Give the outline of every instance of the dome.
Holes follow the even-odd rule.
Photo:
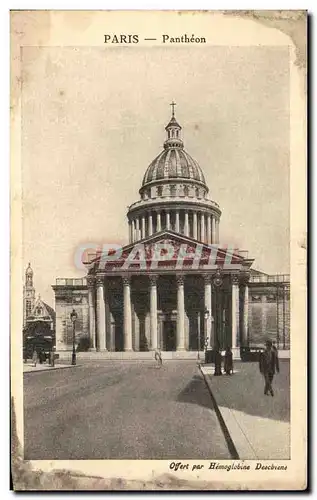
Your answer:
[[[31,267],[30,263],[28,263],[28,266],[26,270],[26,275],[31,276],[33,276],[33,271]]]
[[[182,147],[174,146],[165,149],[152,161],[146,171],[143,179],[142,186],[154,181],[162,179],[177,179],[175,178],[187,179],[200,182],[205,184],[205,179],[202,171],[196,160],[193,159]]]
[[[167,135],[164,145],[164,149],[151,163],[147,169],[143,178],[142,187],[149,183],[159,180],[177,179],[194,181],[205,184],[205,179],[202,171],[196,160],[193,159],[184,149],[184,144],[181,138],[180,133],[182,128],[176,120],[173,107],[173,114],[168,124],[165,128]]]

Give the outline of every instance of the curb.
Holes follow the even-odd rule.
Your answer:
[[[230,434],[227,426],[214,396],[209,382],[202,369],[200,364],[198,367],[203,377],[212,400],[216,414],[220,424],[223,433],[230,453],[232,459],[237,460],[240,458],[238,452]]]
[[[23,375],[25,374],[36,373],[40,373],[57,370],[71,368],[75,368],[81,366],[83,366],[79,364],[80,365],[76,364],[77,365],[70,365],[62,366],[52,367],[49,369],[45,368],[47,369],[31,370],[23,371]]]

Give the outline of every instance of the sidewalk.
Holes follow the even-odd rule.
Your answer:
[[[23,363],[23,373],[36,372],[37,372],[60,369],[67,368],[73,368],[79,365],[74,365],[63,363],[64,364],[57,363],[56,362],[54,367],[53,367],[46,363],[40,364],[38,363],[35,367],[31,361],[27,362],[29,363]]]
[[[274,460],[290,458],[290,384],[289,361],[283,359],[280,363],[280,373],[274,377],[273,387],[275,391],[274,397],[264,395],[264,382],[258,368],[258,363],[245,363],[237,361],[234,364],[234,374],[230,376],[224,375],[217,377],[213,375],[214,365],[203,365],[201,369],[215,404],[218,415],[223,424],[224,430],[233,444],[239,459],[269,459]]]

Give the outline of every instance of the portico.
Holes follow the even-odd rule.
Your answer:
[[[136,272],[101,274],[88,276],[89,301],[92,305],[89,309],[89,334],[91,341],[91,350],[104,351],[142,351],[160,349],[166,351],[192,351],[203,350],[207,337],[209,348],[217,346],[223,349],[229,345],[235,349],[247,342],[248,303],[248,289],[245,285],[245,278],[239,278],[238,274],[222,273],[219,284],[219,272],[173,272],[165,270],[158,273]],[[204,317],[208,310],[208,318]]]

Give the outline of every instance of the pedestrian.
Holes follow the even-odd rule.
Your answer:
[[[214,376],[218,376],[222,375],[222,368],[221,370],[222,362],[222,355],[218,346],[215,349],[215,367]]]
[[[274,349],[272,343],[269,339],[266,343],[266,347],[265,351],[260,354],[259,367],[260,371],[263,376],[265,381],[264,394],[267,396],[269,392],[273,397],[274,395],[272,384],[275,372],[279,372],[279,361],[277,351],[277,349]]]
[[[160,351],[158,349],[156,350],[155,351],[155,359],[157,363],[159,369],[162,365],[162,359]]]
[[[229,375],[233,374],[233,355],[230,347],[229,345],[226,349],[225,353],[224,362],[224,370],[227,375]]]
[[[34,348],[32,358],[34,368],[35,367],[36,367],[38,360],[38,354],[36,348],[35,350]]]

